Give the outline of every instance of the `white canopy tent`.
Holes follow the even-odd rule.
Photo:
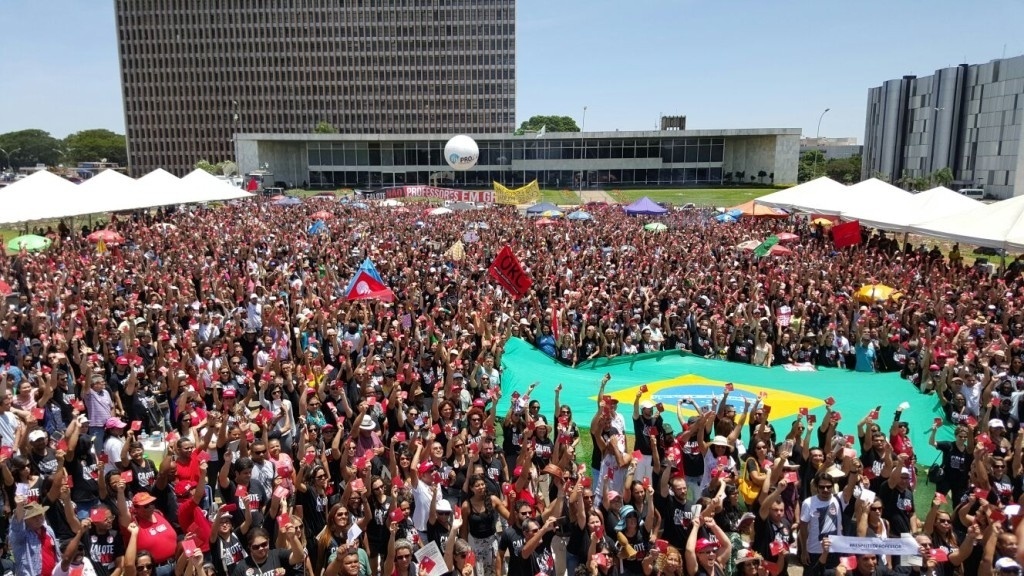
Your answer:
[[[837,210],[844,220],[859,220],[861,224],[885,230],[904,230],[912,213],[914,195],[880,180],[873,178],[848,187],[845,195],[830,201],[819,210],[823,213],[832,213]]]
[[[181,196],[181,180],[160,167],[137,179],[141,192],[153,206],[162,206],[176,204]]]
[[[62,204],[77,194],[77,185],[48,171],[41,170],[0,190],[0,197],[4,204],[4,210],[0,211],[0,224],[25,222],[55,217],[51,212],[59,212]]]
[[[814,180],[755,199],[755,203],[762,205],[790,210],[804,210],[803,206],[807,205],[816,200],[842,194],[846,191],[847,187],[826,177],[821,177]]]
[[[941,186],[913,195],[911,208],[912,212],[911,225],[930,221],[949,216],[967,213],[986,205],[979,201],[944,187]]]
[[[201,169],[196,169],[184,177],[180,181],[182,193],[186,199],[178,201],[180,203],[221,201],[250,198],[254,195],[232,185]]]
[[[77,194],[73,204],[70,204],[62,210],[65,216],[79,215],[95,213],[114,212],[134,209],[143,201],[138,181],[116,171],[107,169],[101,172],[77,186]]]
[[[1024,196],[1018,196],[992,204],[985,205],[965,213],[958,213],[915,225],[908,231],[920,234],[981,246],[1006,249],[1012,246],[1024,245],[1024,241],[1018,244],[1017,239],[1024,240]]]

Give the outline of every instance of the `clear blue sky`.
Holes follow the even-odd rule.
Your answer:
[[[1018,0],[866,0],[859,2],[776,0],[519,0],[517,11],[517,123],[536,114],[571,115],[580,123],[583,107],[587,105],[586,130],[636,130],[653,128],[660,114],[686,114],[689,128],[798,127],[812,137],[821,111],[831,107],[821,126],[822,136],[863,138],[866,89],[906,74],[929,75],[935,69],[964,62],[981,63],[1002,56],[1024,54],[1020,23],[1024,21],[1024,3]],[[3,0],[0,4],[0,51],[5,75],[0,83],[0,132],[39,127],[58,137],[90,127],[124,131],[112,0]]]

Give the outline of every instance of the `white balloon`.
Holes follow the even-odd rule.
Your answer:
[[[465,171],[469,170],[475,166],[479,158],[479,149],[477,144],[471,137],[464,135],[457,135],[450,139],[446,144],[444,150],[445,159],[452,168],[457,171]]]

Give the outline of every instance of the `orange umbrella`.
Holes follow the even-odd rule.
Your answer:
[[[543,226],[555,224],[557,223],[557,221],[546,217],[542,217],[534,223],[538,226]]]
[[[323,210],[315,212],[310,216],[315,219],[325,219],[333,217],[333,213]]]
[[[753,199],[748,202],[726,209],[726,214],[735,210],[740,211],[743,216],[752,217],[785,218],[790,215],[783,210],[766,206],[755,204]]]
[[[777,244],[768,249],[768,254],[773,256],[790,255],[794,254],[793,250],[790,249],[778,244]]]
[[[792,233],[786,232],[782,232],[775,235],[778,238],[779,242],[787,242],[796,241],[800,239],[799,235]]]

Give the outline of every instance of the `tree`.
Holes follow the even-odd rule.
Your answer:
[[[824,175],[837,182],[848,184],[856,182],[860,180],[861,168],[861,155],[844,158],[837,158],[829,159],[824,167]]]
[[[934,182],[936,186],[942,186],[947,187],[954,181],[954,175],[948,166],[936,171],[931,174],[931,180]]]
[[[759,170],[757,175],[759,183],[763,184],[763,178],[767,177],[768,173],[764,170]]]
[[[128,162],[125,136],[105,129],[89,129],[70,134],[64,140],[64,146],[66,150],[66,161],[72,163],[87,161],[100,161],[104,159],[125,166]]]
[[[62,142],[45,131],[37,129],[28,129],[19,131],[0,134],[0,146],[7,154],[0,153],[0,161],[16,169],[20,167],[42,164],[53,166],[59,164],[65,155]]]
[[[225,160],[217,163],[216,168],[218,174],[222,174],[225,176],[231,176],[237,174],[238,170],[237,165],[233,161]]]
[[[314,132],[320,134],[333,134],[338,132],[336,128],[330,123],[325,120],[321,120],[315,127]]]
[[[798,182],[804,182],[809,181],[821,176],[825,173],[826,160],[823,152],[819,150],[809,150],[802,153],[799,158],[798,169]]]
[[[195,163],[194,168],[201,169],[213,175],[219,175],[221,172],[216,165],[212,164],[208,161],[203,159]]]
[[[568,116],[548,116],[536,115],[521,123],[519,131],[538,131],[544,128],[546,132],[580,132],[581,130],[573,118]]]

